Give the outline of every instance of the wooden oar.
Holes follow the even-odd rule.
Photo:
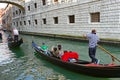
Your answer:
[[[99,45],[97,45],[100,49],[104,51],[111,56],[113,63],[115,58],[118,62],[120,62],[120,59],[119,59],[114,56],[107,50],[101,46]]]

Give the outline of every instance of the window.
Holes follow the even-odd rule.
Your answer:
[[[22,26],[22,21],[20,21],[20,25]]]
[[[18,22],[16,22],[16,26],[18,26]]]
[[[69,23],[75,23],[75,16],[73,15],[69,15]]]
[[[54,0],[54,2],[58,2],[58,0]]]
[[[28,6],[28,11],[30,11],[30,6]]]
[[[19,14],[21,14],[21,10],[19,8]]]
[[[28,22],[29,26],[31,23],[31,21],[29,19]]]
[[[24,21],[24,25],[26,25],[26,21]]]
[[[37,3],[34,3],[35,8],[37,8]]]
[[[15,21],[13,24],[15,25]],[[3,21],[3,23],[4,23],[4,22]]]
[[[42,0],[43,5],[46,5],[46,0]]]
[[[43,24],[46,24],[46,18],[43,19]]]
[[[37,19],[35,19],[35,23],[37,26]]]
[[[90,13],[91,21],[92,22],[100,22],[100,12],[95,12],[97,13]]]
[[[16,9],[16,14],[18,14],[18,11]]]
[[[53,20],[54,18],[54,24],[58,24],[58,17],[54,17]]]

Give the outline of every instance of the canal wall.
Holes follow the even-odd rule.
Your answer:
[[[76,36],[66,35],[62,35],[58,34],[60,35],[56,34],[48,34],[44,33],[46,34],[42,33],[34,32],[29,32],[21,31],[20,33],[22,34],[34,36],[41,36],[46,37],[59,38],[66,39],[74,41],[87,42],[88,42],[88,40],[82,36]],[[99,44],[109,45],[112,46],[116,46],[120,47],[120,41],[119,40],[115,40],[111,39],[112,40],[108,39],[110,40],[105,39],[101,39],[100,37],[100,41]]]

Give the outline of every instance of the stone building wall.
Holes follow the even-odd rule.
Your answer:
[[[97,34],[101,37],[99,38],[116,39],[120,39],[120,17],[119,19],[120,13],[119,7],[120,5],[120,1],[118,0],[64,0],[60,0],[56,3],[50,0],[46,1],[46,5],[42,5],[42,0],[29,0],[27,3],[26,1],[24,5],[25,7],[25,14],[18,15],[14,17],[13,18],[13,23],[16,22],[14,23],[18,22],[17,28],[18,27],[20,31],[33,32],[45,33],[54,34],[72,35],[75,36],[82,36],[82,35],[91,31],[91,29],[95,28],[97,30]],[[95,13],[98,12],[100,13],[100,21],[98,22],[91,22],[91,13]],[[75,23],[69,23],[69,18],[67,18],[71,15],[74,15],[75,17]],[[58,24],[56,24],[55,25],[53,17],[58,17]],[[46,24],[43,24],[43,19],[46,19]],[[14,12],[19,9],[17,7],[13,7],[17,10],[13,10],[13,12]],[[20,22],[21,20],[23,24],[21,25],[19,24]],[[35,8],[35,3],[37,4],[37,8]],[[28,10],[28,5],[30,8],[30,10]],[[25,24],[24,25],[24,20],[27,23]],[[17,24],[12,24],[15,25]],[[37,25],[36,23],[37,21]]]

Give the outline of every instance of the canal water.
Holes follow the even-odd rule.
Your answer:
[[[41,45],[42,42],[45,42],[48,46],[50,50],[53,45],[56,46],[57,44],[61,44],[63,46],[63,50],[66,50],[75,51],[79,53],[79,58],[81,59],[90,61],[90,59],[88,55],[88,43],[75,41],[73,40],[58,39],[54,38],[46,37],[35,36],[25,35],[19,35],[23,38],[24,42],[20,47],[21,48],[13,49],[9,49],[6,43],[0,43],[0,80],[119,80],[120,78],[98,78],[84,75],[72,72],[50,63],[47,61],[36,55],[35,54],[34,50],[31,45],[31,42],[34,41],[40,45]],[[101,60],[100,63],[111,63],[111,57],[103,51],[98,48],[97,51],[97,58]],[[120,59],[120,47],[116,46],[112,46],[102,45],[103,47],[109,51],[114,55]],[[118,63],[117,61],[116,63]]]

